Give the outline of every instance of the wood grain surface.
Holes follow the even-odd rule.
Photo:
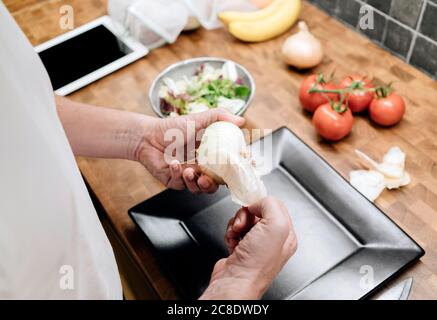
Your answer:
[[[73,100],[153,115],[147,96],[149,85],[160,71],[171,64],[184,59],[200,56],[216,56],[232,59],[245,66],[254,76],[257,86],[256,97],[245,115],[248,127],[275,129],[286,125],[346,177],[351,170],[360,168],[354,149],[359,149],[378,159],[392,146],[399,145],[407,154],[407,168],[413,180],[409,186],[397,191],[385,191],[375,204],[385,212],[426,250],[426,255],[416,264],[405,272],[401,277],[414,276],[414,282],[411,299],[437,299],[437,82],[373,44],[367,39],[305,2],[301,16],[308,24],[315,35],[322,40],[326,55],[323,64],[314,71],[335,72],[338,78],[350,73],[366,74],[384,83],[393,82],[396,90],[406,98],[407,112],[403,121],[395,128],[385,129],[375,126],[364,116],[357,116],[353,132],[345,141],[334,144],[324,142],[316,135],[309,116],[300,109],[298,98],[299,85],[308,72],[297,72],[284,65],[280,57],[280,47],[286,36],[296,31],[296,26],[286,34],[276,39],[258,44],[248,44],[237,41],[223,29],[208,31],[202,29],[180,36],[176,43],[153,51],[146,57],[92,84],[70,96]],[[146,244],[139,230],[127,215],[127,209],[165,189],[139,164],[127,161],[77,158],[78,163],[84,176],[106,212],[107,218],[120,242],[152,285],[158,296],[162,298],[177,298],[177,294],[172,284],[159,267],[152,251]],[[75,14],[75,24],[78,26],[106,13],[106,0],[73,0],[69,1],[49,0],[4,0],[7,6],[31,42],[36,45],[64,32],[59,26],[59,7],[64,4],[72,4]]]

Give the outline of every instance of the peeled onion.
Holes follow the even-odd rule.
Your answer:
[[[320,41],[310,33],[305,22],[302,21],[298,23],[299,32],[289,37],[284,43],[282,49],[282,55],[286,63],[299,69],[305,69],[314,67],[320,64],[323,59],[323,49]]]
[[[243,206],[247,206],[256,202],[264,198],[267,194],[265,186],[256,170],[254,163],[250,157],[250,152],[248,148],[242,132],[238,126],[228,122],[216,122],[208,127],[205,131],[202,137],[201,143],[197,151],[197,162],[203,172],[213,178],[219,184],[224,184],[228,187],[234,202]]]

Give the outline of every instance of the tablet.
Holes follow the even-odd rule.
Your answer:
[[[35,47],[49,75],[54,90],[57,95],[65,96],[115,71],[144,56],[148,53],[148,49],[136,40],[129,36],[119,28],[117,28],[112,20],[109,16],[104,16]]]

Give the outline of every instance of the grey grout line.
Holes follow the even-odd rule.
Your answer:
[[[394,6],[393,5],[393,1],[395,0],[389,0],[390,2],[390,9],[388,11],[387,15],[391,17],[391,15],[393,11]],[[381,0],[384,1],[388,1],[386,0]]]
[[[362,0],[354,0],[358,3],[362,5],[366,5],[371,6],[374,11],[381,15],[385,17],[387,21],[393,22],[402,27],[410,31],[413,35],[413,39],[415,40],[420,37],[437,46],[437,41],[417,31],[416,28],[420,28],[419,21],[415,29],[401,22],[387,14],[365,2]],[[430,5],[437,7],[437,4],[433,3],[428,0],[424,0],[424,4],[421,10],[421,13],[419,17],[423,16],[423,12],[426,8],[425,4]],[[335,12],[331,12],[321,7],[316,3],[312,3],[332,16],[334,13],[334,17],[338,19]],[[359,21],[357,26],[351,26],[352,28],[359,32],[368,37],[359,27]],[[385,29],[383,36],[386,36],[388,22]],[[383,42],[374,41],[372,38],[371,40],[379,44],[383,45]],[[402,57],[403,60],[407,61],[405,57]],[[411,45],[409,50],[413,51]],[[338,0],[337,0],[336,5],[338,4]],[[420,23],[423,21],[421,19]],[[385,39],[382,40],[385,41]]]
[[[388,31],[388,24],[389,20],[387,19],[386,19],[384,28],[383,33],[381,40],[381,45],[384,45],[385,41],[387,37]]]
[[[419,32],[423,18],[425,12],[427,7],[430,2],[429,0],[423,0],[423,3],[421,9],[421,13],[420,11],[416,27],[415,31]]]
[[[374,11],[384,16],[386,19],[391,21],[395,23],[412,32],[413,34],[417,32],[416,29],[404,24],[396,19],[385,13],[376,8],[372,7]],[[437,41],[433,39],[432,39],[427,36],[423,34],[420,34],[420,37],[424,38],[430,42],[437,46]],[[361,4],[362,5],[370,5],[362,0],[354,0],[357,2]],[[432,3],[427,0],[424,0],[424,3],[427,3],[429,6]],[[437,3],[432,5],[437,6]],[[423,7],[422,10],[424,10]]]
[[[432,2],[429,0],[423,0],[421,10],[415,28],[409,26],[403,23],[386,13],[385,13],[362,0],[356,0],[354,1],[362,6],[365,5],[372,7],[373,11],[383,16],[386,20],[382,36],[380,41],[370,38],[359,26],[359,19],[356,26],[353,26],[344,21],[341,22],[367,37],[372,41],[406,62],[411,65],[411,60],[416,43],[417,38],[423,39],[437,47],[437,41],[421,33],[420,30],[427,7],[430,6],[437,9],[437,3]],[[411,32],[413,37],[406,57],[401,56],[400,54],[388,48],[384,45],[388,31],[388,22],[392,22]],[[312,4],[317,6],[330,15],[338,19],[340,18],[337,15],[338,0],[335,0],[335,7],[332,12],[319,6],[316,2],[312,2]],[[420,67],[415,67],[434,79],[437,80],[437,76],[431,73],[427,70]]]
[[[437,3],[431,2],[433,1],[426,0],[428,5],[429,5],[433,7],[437,7]]]
[[[419,36],[419,32],[422,22],[424,14],[425,11],[428,4],[428,0],[424,0],[422,4],[421,12],[420,12],[415,31],[413,34],[413,36],[409,50],[406,58],[406,62],[410,63],[414,50],[417,38]]]

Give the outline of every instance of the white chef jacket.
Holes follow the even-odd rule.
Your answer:
[[[53,89],[46,71],[40,59],[1,1],[0,2],[0,299],[122,299],[121,284],[113,251],[101,225],[88,193],[56,111]]]

